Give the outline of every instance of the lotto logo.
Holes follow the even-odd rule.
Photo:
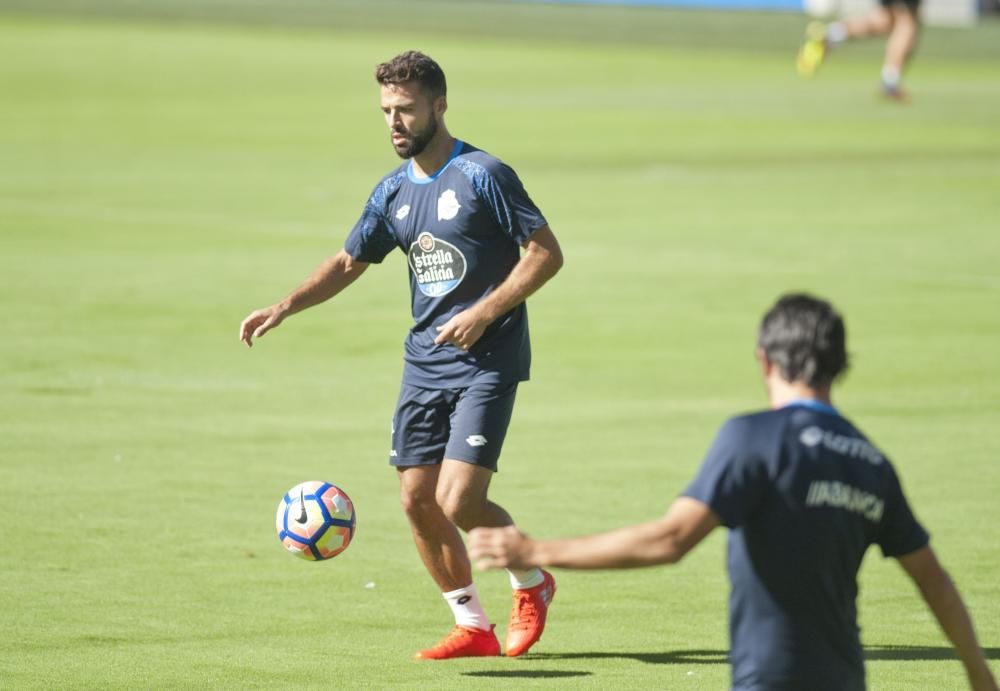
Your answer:
[[[470,446],[477,447],[481,447],[486,445],[489,441],[482,435],[471,435],[465,440]]]

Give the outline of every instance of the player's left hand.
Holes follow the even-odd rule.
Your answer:
[[[439,345],[447,342],[467,351],[477,342],[484,332],[488,323],[479,317],[474,308],[470,308],[456,314],[444,324],[437,327],[438,335],[435,339],[435,344]]]
[[[527,569],[537,566],[529,561],[533,541],[518,530],[514,525],[499,528],[476,528],[469,532],[467,547],[470,558],[478,570],[502,568]]]

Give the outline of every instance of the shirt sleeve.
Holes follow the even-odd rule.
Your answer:
[[[885,510],[881,523],[880,535],[877,541],[885,558],[907,555],[929,544],[929,535],[920,523],[915,518],[904,494],[898,477],[890,464],[888,471],[888,480],[885,495]]]
[[[374,190],[358,220],[345,241],[344,248],[353,259],[369,263],[379,263],[398,245],[386,214],[386,204],[387,190],[386,183],[383,182]]]
[[[767,467],[762,455],[755,452],[749,438],[746,421],[736,418],[727,421],[717,434],[696,477],[683,494],[706,504],[715,512],[726,527],[733,528],[742,525],[754,512],[766,495],[769,485]]]
[[[503,232],[519,245],[523,245],[534,232],[546,225],[547,221],[527,193],[514,170],[505,164],[498,162],[496,166],[491,166],[478,193],[490,210]]]

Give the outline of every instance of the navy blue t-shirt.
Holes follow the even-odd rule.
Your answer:
[[[780,409],[732,418],[721,428],[698,474],[684,494],[708,505],[730,530],[727,563],[732,587],[729,605],[733,688],[740,691],[763,690],[851,691],[865,689],[865,674],[856,612],[857,573],[868,545],[877,544],[886,557],[906,555],[928,544],[929,536],[914,518],[890,461],[832,407],[813,401],[800,401]]]
[[[428,178],[415,177],[411,162],[402,165],[379,182],[345,243],[345,250],[357,261],[379,263],[396,247],[408,256],[413,324],[404,343],[404,383],[435,389],[465,388],[473,384],[504,384],[527,380],[530,368],[530,349],[526,306],[522,303],[492,323],[468,353],[451,344],[434,345],[437,329],[456,314],[472,306],[505,280],[519,260],[521,247],[533,233],[546,225],[546,220],[528,196],[515,172],[496,158],[458,140],[447,164]]]

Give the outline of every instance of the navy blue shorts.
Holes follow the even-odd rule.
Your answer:
[[[446,458],[466,462],[495,471],[512,413],[517,387],[517,382],[510,384],[475,386],[463,389],[425,389],[403,383],[392,424],[392,449],[390,453],[390,464],[394,466],[409,466],[439,464]]]

